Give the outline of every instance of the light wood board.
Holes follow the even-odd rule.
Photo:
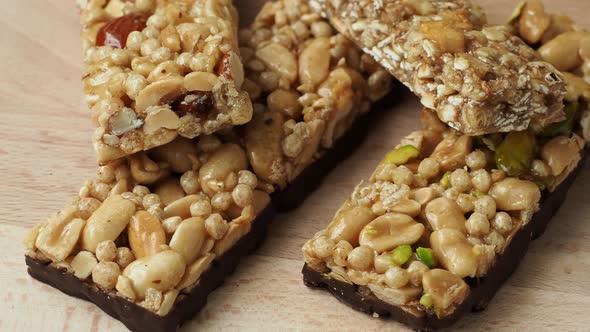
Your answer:
[[[84,180],[94,176],[95,160],[90,141],[92,131],[89,114],[81,100],[81,55],[79,37],[78,11],[73,1],[55,0],[5,1],[0,18],[0,172],[2,179],[0,189],[0,331],[125,331],[124,326],[91,304],[68,296],[27,276],[21,242],[26,229],[63,206],[67,198],[74,195]],[[254,331],[299,330],[326,330],[407,331],[395,322],[376,319],[354,311],[324,292],[310,290],[303,286],[301,277],[302,257],[300,249],[305,240],[324,227],[338,207],[361,179],[366,179],[386,151],[413,128],[418,128],[419,102],[412,96],[408,96],[384,115],[361,148],[327,177],[320,188],[298,210],[278,216],[270,229],[265,244],[254,254],[243,260],[236,272],[224,285],[210,296],[208,306],[183,330],[250,330]],[[569,198],[542,238],[534,242],[523,264],[498,293],[485,312],[469,315],[454,327],[459,331],[578,331],[590,329],[590,237],[589,202],[590,170],[589,166],[581,175],[571,190]],[[590,0],[546,1],[547,8],[565,12],[589,29]],[[517,0],[477,0],[485,9],[492,24],[502,22],[517,4]],[[261,1],[239,0],[242,17],[252,17]]]

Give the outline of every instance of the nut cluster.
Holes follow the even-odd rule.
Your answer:
[[[125,156],[171,142],[178,135],[190,138],[203,134],[210,134],[229,126],[243,124],[249,121],[252,115],[252,105],[247,93],[241,90],[244,74],[237,46],[237,13],[229,0],[215,0],[204,2],[175,2],[144,0],[132,2],[117,0],[91,0],[82,12],[83,44],[85,52],[84,87],[87,102],[92,111],[92,117],[96,127],[94,141],[99,161],[103,164]]]
[[[147,153],[143,152],[99,168],[96,179],[85,183],[78,195],[67,207],[34,228],[26,238],[27,255],[50,262],[55,267],[69,272],[84,280],[89,280],[105,291],[115,293],[160,315],[166,315],[171,309],[179,292],[185,292],[197,284],[200,276],[215,258],[221,256],[249,231],[253,220],[270,202],[269,194],[260,190],[257,176],[250,171],[245,150],[235,143],[223,143],[217,136],[203,136],[195,141],[181,138]]]
[[[312,6],[331,20],[338,29],[353,40],[384,66],[397,78],[416,93],[425,107],[437,110],[438,116],[450,126],[466,134],[477,135],[488,133],[524,130],[531,124],[543,124],[559,121],[561,117],[562,102],[565,91],[564,84],[557,70],[546,63],[538,61],[534,51],[518,38],[510,35],[505,27],[487,27],[482,29],[485,19],[479,9],[466,1],[386,0],[375,3],[369,0],[346,1],[311,0]]]

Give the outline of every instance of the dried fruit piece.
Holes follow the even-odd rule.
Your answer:
[[[202,118],[206,117],[213,108],[213,96],[212,92],[208,91],[192,91],[180,96],[173,105],[173,108],[178,115],[181,116],[188,114],[192,114],[198,117]]]
[[[103,26],[98,32],[96,39],[96,46],[107,46],[115,48],[125,48],[128,35],[134,31],[140,31],[145,28],[148,17],[146,14],[140,13],[132,13],[114,19]]]

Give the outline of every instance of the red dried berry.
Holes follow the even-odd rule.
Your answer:
[[[134,31],[140,31],[145,28],[148,17],[146,14],[140,13],[131,13],[114,19],[103,26],[99,31],[96,37],[96,46],[109,46],[115,48],[124,48],[126,45],[127,38],[130,33]]]

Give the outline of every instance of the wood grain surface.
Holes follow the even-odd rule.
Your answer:
[[[89,113],[81,101],[81,54],[79,40],[78,11],[73,1],[55,0],[3,0],[0,28],[0,170],[2,181],[0,189],[0,331],[125,331],[124,326],[89,303],[69,297],[29,277],[26,272],[21,241],[26,229],[63,206],[67,198],[74,195],[85,179],[95,176],[95,160],[90,141],[92,131]],[[235,274],[219,289],[210,296],[208,306],[182,330],[248,330],[257,331],[296,330],[407,331],[404,327],[394,322],[377,319],[354,311],[324,292],[310,290],[303,286],[301,277],[302,257],[300,248],[306,239],[325,226],[338,207],[359,181],[368,177],[386,151],[418,125],[419,102],[407,93],[394,108],[387,110],[362,147],[327,177],[322,186],[298,210],[278,216],[270,229],[266,242],[256,253],[243,260]],[[571,190],[569,198],[544,235],[532,245],[525,260],[483,313],[469,315],[454,326],[457,331],[586,331],[590,329],[590,234],[589,205],[590,170],[588,166]],[[590,0],[545,0],[549,10],[564,12],[589,29]],[[517,0],[475,0],[487,10],[490,23],[501,23],[517,4]],[[251,18],[263,1],[238,0],[243,20]]]

